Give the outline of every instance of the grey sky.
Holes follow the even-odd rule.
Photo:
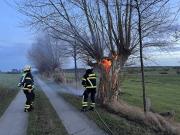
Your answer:
[[[0,70],[9,70],[13,68],[22,68],[23,65],[29,62],[27,62],[26,54],[29,47],[32,41],[33,37],[32,33],[29,32],[28,29],[24,28],[25,27],[20,27],[20,22],[24,19],[22,15],[21,15],[15,10],[10,7],[2,0],[0,2],[1,7],[0,10],[0,18],[1,16],[0,23]]]
[[[28,64],[27,57],[26,59],[27,51],[30,45],[26,44],[20,44],[19,42],[15,48],[14,43],[13,45],[5,46],[0,45],[0,69],[3,70],[9,70],[13,68],[17,68],[19,69],[23,67],[24,67],[24,65]]]
[[[6,71],[12,69],[12,68],[16,68],[21,69],[24,65],[29,63],[28,59],[27,58],[27,51],[30,46],[32,43],[35,36],[34,35],[31,31],[24,27],[20,27],[20,25],[25,17],[9,6],[3,1],[5,0],[1,0],[0,3],[1,6],[0,11],[0,62],[0,70]],[[154,64],[150,62],[146,62],[147,65],[165,65],[165,66],[169,65],[176,65],[180,66],[180,51],[179,46],[176,46],[177,48],[173,50],[170,54],[171,55],[164,53],[160,53],[156,52],[156,54],[149,55],[153,56],[152,59],[156,60],[156,64]],[[66,67],[71,68],[73,67],[72,61],[70,59],[70,64],[66,64]]]

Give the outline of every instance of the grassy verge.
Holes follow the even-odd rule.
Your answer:
[[[30,113],[29,118],[29,122],[27,131],[27,135],[68,135],[68,134],[65,129],[59,118],[56,113],[49,101],[48,99],[42,91],[38,90],[35,91],[36,97],[34,107],[35,105],[35,107],[34,111]]]
[[[0,116],[2,115],[9,105],[13,99],[14,99],[18,92],[17,83],[19,79],[18,78],[19,75],[15,74],[0,74]]]
[[[161,133],[156,133],[143,125],[138,124],[134,122],[126,120],[126,119],[110,113],[108,112],[103,108],[101,106],[97,105],[96,109],[99,113],[102,118],[107,124],[111,130],[112,130],[114,135],[161,135]],[[81,107],[81,99],[80,97],[76,97],[68,94],[60,94],[60,96],[63,96],[65,100],[66,100],[77,108],[80,109]],[[110,133],[104,125],[98,116],[96,112],[86,112],[85,114],[92,120],[101,128],[107,132],[108,133]]]
[[[18,90],[15,90],[3,87],[0,87],[0,116],[3,114],[11,102],[15,97],[18,92]]]

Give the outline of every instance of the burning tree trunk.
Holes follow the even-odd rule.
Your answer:
[[[127,57],[126,59],[120,58],[119,60],[116,56],[116,58],[108,59],[110,58],[105,58],[101,61],[99,65],[100,73],[100,80],[98,92],[98,98],[101,103],[105,104],[110,101],[113,102],[113,101],[117,101],[118,99],[119,92],[121,91],[121,81],[120,76],[123,69],[124,65],[127,60]]]
[[[110,82],[108,74],[105,70],[101,70],[100,80],[99,84],[98,97],[99,101],[104,104],[105,103],[108,101],[108,92],[110,88],[109,86],[109,82]]]

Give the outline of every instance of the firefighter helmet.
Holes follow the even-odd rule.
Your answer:
[[[31,66],[27,65],[26,65],[23,70],[24,71],[30,71],[31,70]]]

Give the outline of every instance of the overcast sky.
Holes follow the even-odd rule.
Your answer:
[[[32,31],[31,31],[27,28],[21,26],[22,20],[26,18],[4,2],[4,0],[0,0],[0,70],[5,71],[10,70],[14,68],[21,69],[25,64],[29,64],[30,63],[27,58],[27,52],[31,45],[35,36]],[[173,48],[171,53],[163,53],[155,52],[157,53],[151,55],[151,52],[149,53],[152,58],[153,61],[156,61],[154,62],[146,62],[146,65],[169,66],[180,66],[180,48],[178,44],[174,50]],[[73,67],[72,61],[69,61],[70,64],[66,64],[66,67],[71,68]]]
[[[27,56],[27,51],[31,44],[33,37],[33,35],[29,32],[27,28],[21,27],[20,28],[21,21],[23,18],[23,16],[19,14],[16,10],[10,7],[2,0],[0,2],[0,26],[0,70],[9,70],[13,68],[20,68],[26,64],[28,63],[26,56]]]

